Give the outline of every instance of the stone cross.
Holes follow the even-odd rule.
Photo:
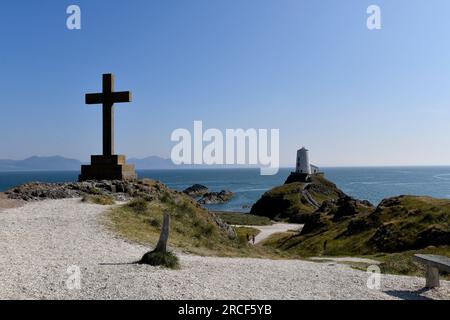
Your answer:
[[[103,104],[103,156],[109,156],[114,155],[114,103],[120,103],[131,102],[131,92],[127,91],[123,92],[114,92],[114,75],[110,74],[103,74],[103,93],[96,93],[86,94],[85,101],[86,104]]]

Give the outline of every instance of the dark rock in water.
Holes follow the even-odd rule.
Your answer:
[[[208,189],[206,186],[199,184],[195,184],[190,187],[186,188],[183,192],[188,195],[192,197],[197,197],[202,196],[210,191]]]
[[[224,190],[223,190],[219,192],[209,192],[203,195],[201,199],[198,202],[201,204],[217,204],[226,202],[230,200],[234,195],[234,193],[230,191]]]

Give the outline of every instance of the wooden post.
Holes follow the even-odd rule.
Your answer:
[[[439,275],[439,269],[435,267],[428,265],[426,267],[426,287],[429,288],[433,288],[438,287],[440,286]]]
[[[167,244],[169,236],[170,220],[170,216],[168,213],[164,213],[163,224],[161,231],[160,237],[157,245],[154,251],[157,252],[166,253],[167,251]]]

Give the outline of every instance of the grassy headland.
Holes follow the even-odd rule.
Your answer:
[[[314,217],[310,219],[302,232],[296,235],[277,236],[266,241],[266,245],[306,256],[328,255],[332,256],[345,255],[370,255],[378,253],[391,253],[426,248],[430,246],[442,246],[449,245],[450,238],[450,201],[425,197],[402,196],[384,200],[375,210],[368,210],[365,206],[348,216],[335,216],[340,211],[339,207],[335,206],[323,212],[314,212]]]
[[[233,213],[212,213],[203,208],[191,198],[182,193],[171,190],[162,184],[149,180],[142,182],[142,192],[132,201],[125,205],[115,207],[107,214],[110,228],[124,237],[150,246],[155,245],[158,240],[164,211],[171,214],[171,231],[169,241],[172,248],[199,255],[274,258],[306,258],[316,256],[347,256],[368,257],[380,261],[383,272],[403,274],[422,274],[424,267],[412,261],[412,255],[419,252],[432,253],[450,256],[450,200],[435,199],[428,197],[401,196],[384,200],[376,209],[367,202],[349,198],[333,184],[319,175],[310,184],[294,183],[275,188],[264,195],[262,199],[253,207],[279,209],[272,217]],[[286,232],[272,235],[260,245],[252,246],[247,241],[246,236],[259,233],[255,228],[231,228],[225,222],[231,225],[269,225],[272,218],[296,222],[300,221],[306,225],[301,233]],[[316,204],[311,203],[311,196]],[[303,194],[306,189],[309,195]]]
[[[114,231],[126,238],[143,244],[153,246],[158,242],[164,212],[168,212],[171,217],[169,244],[172,248],[199,255],[267,257],[271,255],[271,249],[261,249],[249,245],[241,233],[236,234],[234,230],[222,222],[214,214],[210,213],[185,194],[171,190],[161,184],[149,180],[142,182],[149,188],[145,191],[151,193],[151,197],[143,198],[139,197],[124,205],[112,208],[107,215],[107,225]]]
[[[307,183],[301,182],[295,182],[279,186],[272,189],[267,192],[253,205],[250,213],[254,215],[263,216],[267,217],[273,220],[286,221],[297,223],[303,223],[306,216],[316,211],[323,202],[329,200],[335,200],[345,194],[338,189],[336,185],[321,176],[313,176],[312,181]]]
[[[309,257],[318,256],[355,256],[372,258],[381,262],[380,266],[383,272],[396,274],[423,275],[424,266],[411,260],[415,253],[424,253],[450,256],[450,201],[425,197],[401,196],[384,200],[378,207],[370,210],[363,205],[355,205],[358,209],[348,216],[335,216],[340,210],[339,206],[331,206],[326,210],[314,213],[305,226],[304,230],[299,234],[282,233],[273,235],[264,242],[263,246],[273,249],[277,249],[288,253],[293,256]]]

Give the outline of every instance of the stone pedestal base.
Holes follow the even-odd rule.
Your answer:
[[[81,173],[79,176],[79,181],[94,180],[136,180],[137,178],[134,165],[127,165],[125,159],[125,155],[113,155],[109,156],[97,155],[91,155],[91,165],[82,165],[81,169]]]

